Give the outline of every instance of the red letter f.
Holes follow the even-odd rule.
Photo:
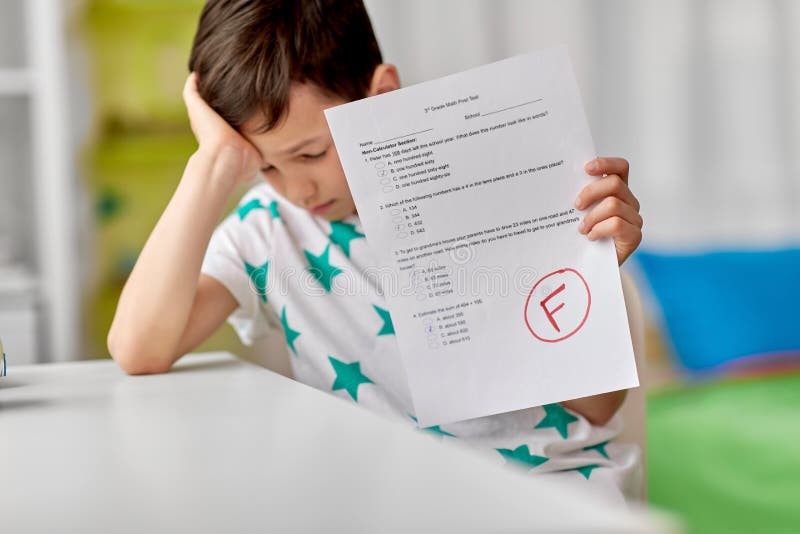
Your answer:
[[[552,298],[556,295],[561,292],[565,289],[565,285],[563,282],[559,287],[539,303],[553,327],[560,333],[560,329],[554,319],[554,314],[565,306],[563,302],[556,307],[557,308],[551,310],[547,308],[546,303]]]

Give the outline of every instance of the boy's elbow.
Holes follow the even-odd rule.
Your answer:
[[[560,402],[561,405],[582,415],[591,424],[597,426],[604,426],[610,421],[620,408],[625,399],[627,394],[627,390],[619,390],[602,394]]]
[[[116,363],[129,375],[136,375],[166,373],[171,367],[173,361],[165,355],[159,355],[151,351],[134,340],[122,340],[116,335],[112,327],[107,337],[107,346],[109,353]]]
[[[604,426],[609,423],[618,410],[616,409],[607,409],[603,412],[594,414],[590,414],[585,417],[592,425],[597,426]]]

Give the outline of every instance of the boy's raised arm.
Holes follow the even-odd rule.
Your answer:
[[[110,353],[123,369],[132,374],[164,372],[186,351],[194,347],[214,331],[235,308],[237,302],[223,286],[209,277],[200,277],[201,264],[212,233],[231,194],[240,183],[253,177],[260,166],[260,157],[256,149],[232,128],[203,101],[197,91],[196,77],[193,73],[187,80],[183,94],[193,131],[199,143],[198,149],[189,159],[178,187],[147,241],[123,289],[107,340]]]

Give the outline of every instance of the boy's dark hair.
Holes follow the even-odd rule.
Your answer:
[[[239,128],[257,112],[264,116],[258,132],[263,132],[273,128],[287,111],[290,84],[310,82],[329,95],[341,97],[350,102],[366,96],[374,69],[383,61],[367,12],[361,0],[208,0],[201,14],[189,61],[189,69],[198,73],[198,90],[203,99],[232,126]]]

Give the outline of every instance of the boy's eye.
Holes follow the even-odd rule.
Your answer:
[[[320,158],[325,155],[326,151],[327,153],[327,148],[321,152],[317,154],[305,154],[301,155],[301,158],[307,160],[311,160]]]

